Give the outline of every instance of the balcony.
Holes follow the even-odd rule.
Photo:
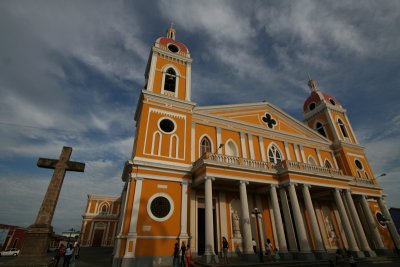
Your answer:
[[[298,171],[313,175],[320,174],[326,176],[343,176],[342,170],[317,166],[313,165],[289,160],[285,160],[276,164],[270,162],[260,161],[243,158],[232,156],[228,156],[220,154],[211,153],[207,152],[199,159],[193,163],[193,169],[196,169],[202,165],[206,163],[217,164],[223,166],[228,166],[233,168],[238,167],[250,169],[257,171],[269,172],[278,173],[282,173],[288,171]]]

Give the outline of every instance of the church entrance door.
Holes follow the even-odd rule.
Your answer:
[[[197,232],[198,238],[198,255],[203,255],[205,251],[205,208],[198,208],[198,223],[197,221],[198,227],[198,234]],[[213,226],[214,234],[214,250],[217,256],[218,254],[218,243],[217,232],[216,211],[214,207],[213,210],[213,222],[214,228]]]
[[[101,247],[102,243],[103,235],[104,233],[104,229],[96,229],[94,233],[92,245],[94,247]]]

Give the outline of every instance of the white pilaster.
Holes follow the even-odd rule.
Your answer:
[[[186,66],[186,95],[185,100],[190,101],[191,101],[191,64],[189,61]]]
[[[247,151],[245,141],[245,134],[242,132],[240,132],[241,147],[243,158],[247,158]]]
[[[153,91],[154,81],[154,77],[156,69],[156,65],[157,57],[155,53],[153,52],[152,51],[152,56],[151,63],[150,67],[148,80],[147,83],[147,90],[151,92]]]
[[[336,158],[333,152],[331,151],[332,158],[334,162],[334,165],[336,169],[339,169]]]
[[[280,211],[278,197],[277,199],[276,185],[271,185],[270,193],[271,201],[273,206],[273,210],[275,221],[275,223],[277,230],[278,241],[279,247],[280,252],[287,252],[287,247],[286,240],[284,232],[282,220]]]
[[[308,163],[305,155],[304,150],[302,145],[299,145],[299,149],[300,149],[301,156],[303,163]]]
[[[195,127],[195,123],[196,122],[192,121],[191,126],[191,160],[192,162],[196,161],[196,155],[195,157],[196,148]],[[200,150],[199,153],[200,155]]]
[[[248,184],[248,182],[244,181],[240,181],[240,189],[241,211],[242,219],[243,241],[243,249],[245,254],[250,254],[254,253],[253,251],[252,244],[252,240],[250,222],[249,209],[248,205],[247,196],[246,184]]]
[[[323,162],[320,154],[320,150],[318,149],[316,149],[316,151],[319,163],[321,167],[324,167],[324,163]]]
[[[196,252],[198,251],[197,244],[197,240],[196,221],[196,210],[197,212],[196,203],[196,191],[193,189],[191,189],[190,198],[190,235],[192,236],[191,243],[191,248]]]
[[[295,224],[297,233],[297,237],[299,244],[300,248],[300,252],[311,252],[304,224],[303,219],[298,201],[297,194],[296,195],[295,185],[291,182],[288,187],[289,194],[290,196],[290,200],[294,217]]]
[[[253,161],[255,158],[254,147],[253,142],[253,138],[252,134],[248,134],[249,152],[250,150],[250,157]]]
[[[182,200],[181,209],[181,229],[179,237],[182,241],[182,239],[186,239],[188,238],[187,229],[187,213],[188,193],[188,182],[187,180],[183,180],[181,184],[182,189],[181,196],[181,202]]]
[[[318,251],[325,251],[320,231],[315,213],[315,212],[312,201],[309,191],[309,185],[303,185],[303,196],[307,212],[309,216],[312,232],[314,238],[315,246],[315,250]]]
[[[135,253],[134,253],[136,245],[137,229],[137,225],[138,217],[140,202],[142,187],[143,178],[141,177],[135,177],[136,181],[135,188],[134,197],[133,201],[131,218],[128,236],[127,235],[127,240],[125,254],[124,258],[133,258],[135,257]],[[129,251],[130,245],[131,243],[132,245],[132,251]]]
[[[298,145],[297,144],[293,144],[294,149],[296,158],[297,163],[298,162],[302,162],[302,160],[301,160],[298,148]]]
[[[291,157],[290,152],[288,146],[288,142],[284,141],[284,144],[286,155],[287,160],[291,160]]]
[[[265,151],[263,140],[263,137],[261,136],[257,137],[259,138],[259,142],[261,157],[262,161],[265,161],[263,162],[267,161]]]
[[[222,144],[221,132],[221,128],[220,127],[216,127],[217,141],[216,147],[217,151],[216,153],[218,153],[222,154],[222,151],[218,151],[219,146]]]

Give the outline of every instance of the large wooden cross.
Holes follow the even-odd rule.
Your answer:
[[[84,163],[69,161],[72,151],[72,147],[63,147],[59,160],[43,158],[39,158],[37,165],[38,167],[45,168],[54,169],[54,172],[41,206],[34,225],[43,225],[50,226],[51,224],[54,213],[63,182],[65,175],[66,171],[72,171],[83,172],[85,167]]]

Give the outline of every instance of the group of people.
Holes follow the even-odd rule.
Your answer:
[[[61,244],[59,248],[56,251],[55,259],[54,263],[54,267],[58,267],[58,265],[61,259],[63,259],[63,263],[62,267],[75,267],[75,261],[79,256],[79,243],[75,241],[74,245],[72,244],[68,244],[65,248],[64,244]]]
[[[174,251],[173,266],[180,266],[185,267],[194,266],[194,262],[192,258],[191,247],[190,249],[190,244],[185,245],[185,241],[183,241],[181,246],[179,249],[179,244],[175,242]],[[180,254],[180,258],[179,256]]]

